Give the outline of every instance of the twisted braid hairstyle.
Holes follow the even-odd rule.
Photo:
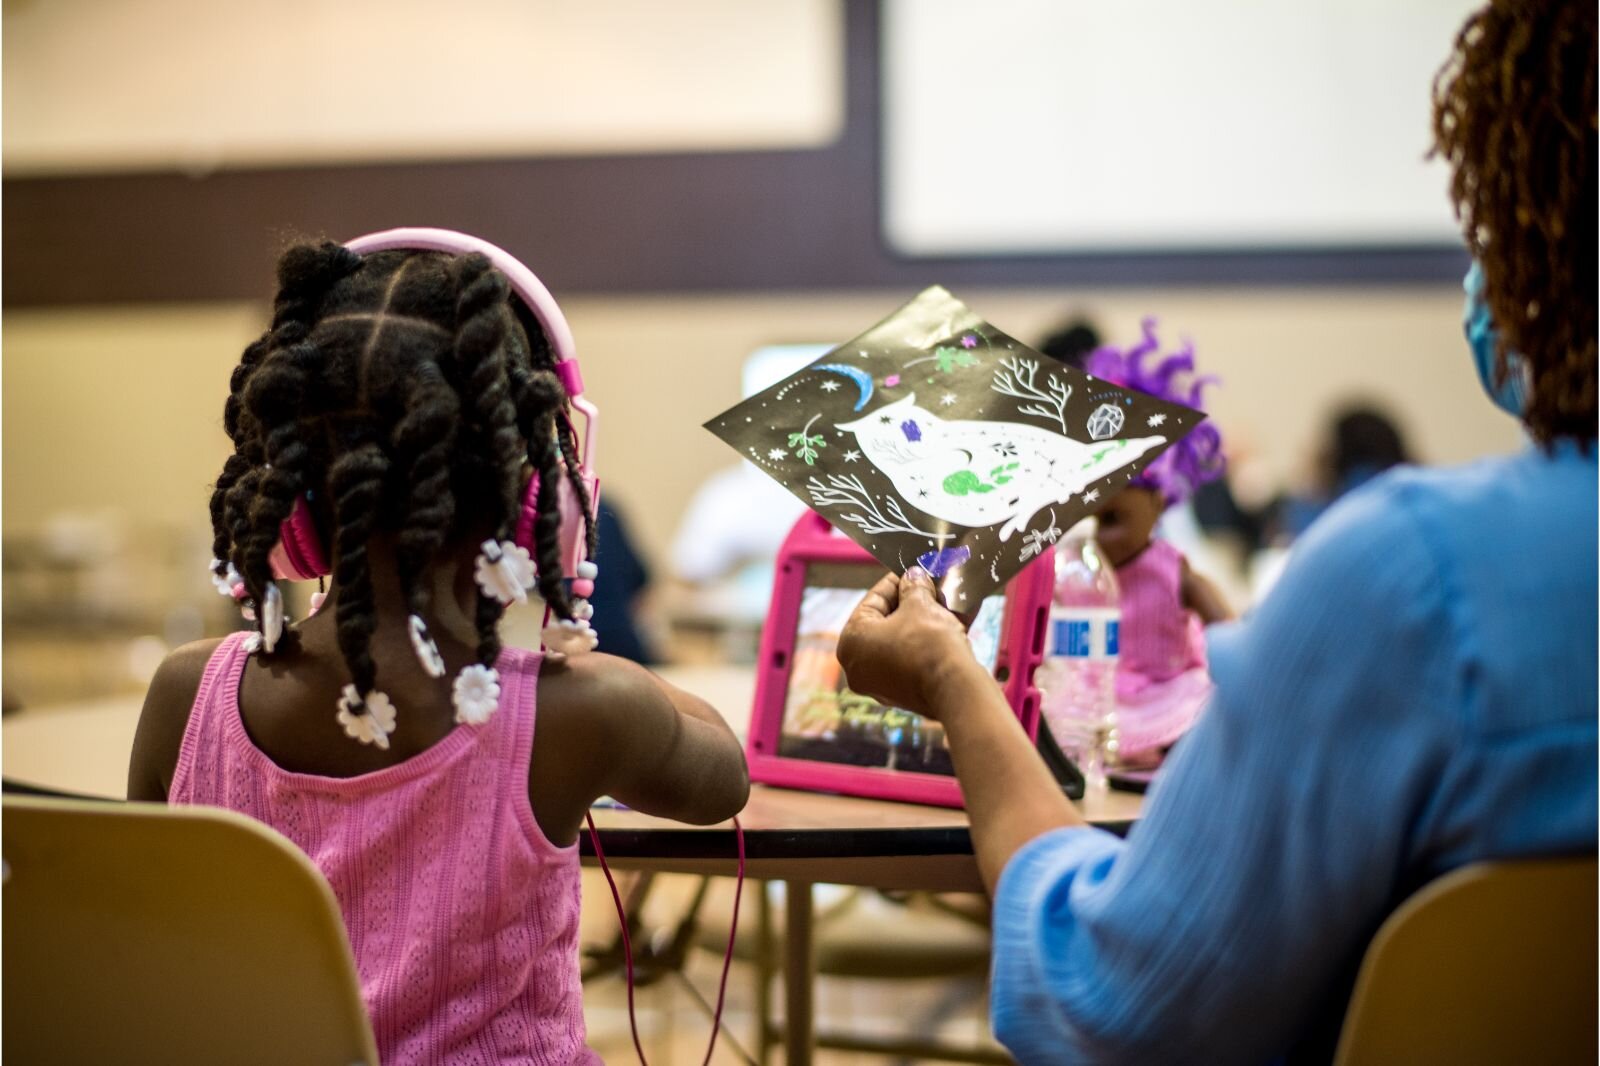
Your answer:
[[[243,401],[244,385],[271,349],[303,340],[318,294],[341,275],[355,269],[360,260],[334,245],[328,248],[295,248],[286,255],[280,267],[280,291],[275,302],[274,318],[268,330],[246,349],[230,380],[230,394],[224,408],[224,428],[235,447],[216,483],[210,505],[213,527],[217,532],[213,542],[217,574],[222,577],[228,566],[228,540],[221,531],[232,528],[238,519],[227,511],[228,490],[245,477],[258,484],[266,461],[264,444]]]
[[[566,402],[548,339],[485,256],[397,250],[359,256],[334,243],[295,247],[282,256],[273,324],[244,354],[233,374],[223,424],[235,446],[216,482],[210,506],[219,574],[233,564],[258,605],[272,580],[269,556],[296,501],[305,498],[324,544],[332,544],[339,648],[362,700],[376,690],[376,667],[369,648],[376,618],[368,544],[379,532],[394,535],[399,583],[412,613],[423,615],[430,596],[424,574],[444,548],[489,526],[497,539],[509,536],[520,512],[524,463],[541,478],[533,543],[541,593],[558,618],[571,619],[573,605],[561,578],[558,489],[564,476],[588,516],[592,506],[578,473],[570,430],[561,414]],[[479,595],[477,661],[490,666],[501,649],[496,631],[504,607],[491,596]],[[593,555],[594,523],[585,522]]]
[[[1506,352],[1516,351],[1528,364],[1532,385],[1523,417],[1534,437],[1547,445],[1559,437],[1593,441],[1596,436],[1596,12],[1593,4],[1561,0],[1494,0],[1467,20],[1433,86],[1435,149],[1452,167],[1451,195],[1469,247],[1484,270],[1486,299],[1500,339],[1496,373],[1504,377]]]

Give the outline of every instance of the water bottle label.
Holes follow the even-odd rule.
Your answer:
[[[1090,621],[1081,619],[1060,619],[1054,621],[1054,655],[1070,657],[1089,657],[1091,646]]]
[[[1113,658],[1118,654],[1119,636],[1119,611],[1109,608],[1072,608],[1054,607],[1051,611],[1047,651],[1050,656],[1082,660],[1098,661]]]

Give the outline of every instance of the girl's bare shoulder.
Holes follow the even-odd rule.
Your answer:
[[[142,707],[130,763],[128,799],[164,801],[193,706],[207,665],[223,638],[212,638],[186,644],[169,653],[153,676]]]
[[[646,669],[626,659],[594,652],[557,661],[547,660],[541,668],[538,685],[538,700],[541,729],[547,724],[574,723],[592,731],[599,727],[602,732],[661,702],[660,692],[653,677]]]

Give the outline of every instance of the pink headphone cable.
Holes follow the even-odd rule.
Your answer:
[[[641,1066],[649,1066],[638,1034],[634,994],[634,972],[627,918],[617,885],[607,864],[591,814],[586,813],[586,820],[594,851],[611,892],[618,915],[624,954],[629,1018],[632,1038]],[[703,1066],[709,1066],[720,1029],[727,981],[735,948],[735,942],[745,869],[745,848],[742,826],[735,816],[732,820],[735,833],[738,859],[735,898],[728,942],[713,1015],[713,1026]]]

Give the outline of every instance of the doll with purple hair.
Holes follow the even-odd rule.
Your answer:
[[[1191,568],[1180,550],[1155,534],[1164,510],[1186,501],[1198,486],[1219,476],[1224,469],[1220,433],[1208,420],[1173,445],[1102,507],[1098,515],[1098,543],[1116,572],[1121,598],[1117,690],[1120,763],[1127,768],[1153,767],[1196,720],[1212,692],[1202,627],[1233,617],[1217,586]],[[1187,342],[1176,352],[1161,357],[1155,318],[1144,319],[1142,341],[1126,350],[1105,346],[1090,354],[1084,370],[1096,378],[1203,411],[1201,393],[1217,379],[1195,375],[1193,344]]]

